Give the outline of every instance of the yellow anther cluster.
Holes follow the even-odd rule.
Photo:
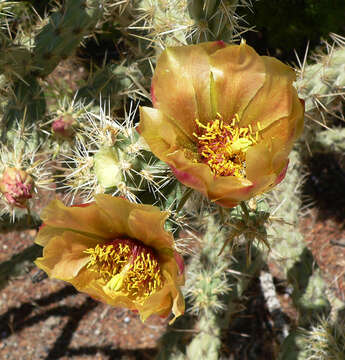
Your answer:
[[[237,113],[229,124],[225,123],[219,113],[215,119],[205,125],[200,123],[198,119],[195,120],[200,130],[198,134],[192,133],[198,139],[198,149],[199,155],[202,161],[208,164],[214,174],[218,176],[228,176],[233,175],[237,177],[245,177],[245,153],[252,145],[257,144],[259,137],[259,131],[253,132],[252,126],[244,127],[238,127],[240,120]],[[258,124],[258,129],[261,129],[260,124]]]
[[[94,248],[90,248],[84,251],[89,255],[89,261],[86,267],[90,270],[98,273],[102,282],[110,291],[120,292],[124,295],[138,302],[143,302],[147,297],[151,295],[162,287],[162,278],[159,264],[155,254],[152,249],[140,243],[136,240],[128,239],[118,239],[109,244],[98,245]]]

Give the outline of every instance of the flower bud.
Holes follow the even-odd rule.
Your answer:
[[[74,130],[73,127],[76,123],[75,119],[69,114],[64,114],[59,117],[53,121],[52,125],[52,129],[53,133],[59,137],[64,138],[70,138],[73,134]]]
[[[31,198],[32,196],[33,187],[34,183],[32,178],[29,174],[22,170],[19,170],[13,167],[9,167],[4,170],[2,178],[0,182],[0,190],[10,205],[22,208],[25,208],[27,200]]]

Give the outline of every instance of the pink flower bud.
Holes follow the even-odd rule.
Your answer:
[[[2,178],[0,182],[0,190],[9,204],[15,206],[22,208],[26,208],[26,201],[32,197],[33,183],[33,179],[29,174],[24,171],[9,167],[4,170]]]
[[[64,138],[68,138],[72,136],[74,131],[73,126],[76,122],[74,118],[70,115],[69,114],[65,114],[54,120],[52,124],[52,129],[53,133],[60,137]]]

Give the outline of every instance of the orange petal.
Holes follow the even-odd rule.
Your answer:
[[[274,122],[269,126],[260,132],[264,142],[270,147],[273,153],[277,153],[284,152],[286,157],[291,150],[293,143],[296,139],[301,133],[303,129],[304,119],[304,107],[299,100],[296,92],[294,91],[292,99],[292,109],[290,114],[286,117]]]
[[[166,271],[163,271],[162,274],[164,278],[164,287],[159,291],[150,296],[144,304],[138,308],[142,321],[145,321],[150,315],[154,314],[158,314],[165,317],[169,315],[172,310],[175,318],[183,314],[185,309],[184,299],[178,287],[174,282],[172,277],[170,273]]]
[[[261,128],[265,128],[277,120],[288,116],[291,112],[292,107],[293,95],[297,91],[293,88],[292,84],[296,77],[293,69],[274,58],[263,56],[262,59],[265,65],[266,77],[265,83],[248,105],[243,114],[241,119],[240,126],[246,126],[250,123],[257,130],[256,122],[260,122]]]
[[[185,185],[194,189],[202,193],[212,201],[214,201],[226,207],[231,207],[236,206],[241,200],[246,200],[251,197],[252,182],[245,179],[241,179],[234,176],[222,177],[224,176],[217,177],[213,174],[208,165],[201,163],[195,163],[185,157],[184,153],[181,151],[175,151],[177,152],[167,155],[168,163],[171,167],[173,172],[178,180]]]
[[[241,201],[249,199],[252,195],[252,189],[253,185],[252,182],[245,179],[241,179],[234,176],[220,176],[214,178],[208,189],[208,196],[212,202],[213,201],[222,206],[231,208],[237,205]]]
[[[96,246],[97,245],[97,241],[86,236],[73,232],[65,231],[62,235],[51,238],[48,244],[43,248],[43,256],[36,259],[35,264],[46,272],[51,277],[67,281],[77,276],[79,272],[89,261],[89,256],[83,252],[88,248]]]
[[[272,153],[264,143],[260,143],[248,149],[246,156],[246,174],[248,179],[253,182],[253,195],[260,193],[269,186],[273,184],[278,174],[275,174],[272,161],[274,153]]]
[[[66,207],[60,200],[52,200],[49,204],[42,212],[41,217],[45,225],[48,226],[60,229],[72,231],[87,235],[104,239],[109,239],[109,230],[108,232],[109,221],[95,203],[93,203],[86,207]],[[42,244],[46,242],[45,232],[43,231],[42,235],[39,234],[37,239],[38,243]]]
[[[246,175],[248,179],[254,182],[259,178],[268,174],[272,173],[272,154],[264,143],[260,143],[254,146],[253,146],[247,151],[246,156]]]
[[[178,135],[182,142],[183,141],[187,142],[192,141],[187,138],[182,131],[171,123],[169,119],[160,111],[156,109],[145,107],[140,107],[140,122],[138,127],[138,131],[144,138],[150,147],[151,151],[164,162],[166,159],[165,155],[176,150],[176,143]]]
[[[167,155],[167,159],[166,162],[170,165],[173,172],[177,179],[182,183],[187,186],[199,191],[207,197],[207,190],[208,184],[212,183],[213,179],[213,175],[208,165],[201,163],[194,162],[186,158],[185,153],[181,150],[179,150]]]
[[[211,69],[214,81],[212,92],[214,92],[214,96],[217,110],[225,121],[230,121],[236,113],[241,117],[242,113],[252,99],[263,85],[265,81],[265,66],[264,62],[258,54],[249,46],[244,43],[240,45],[232,45],[218,51],[210,56]]]
[[[67,229],[53,227],[49,226],[41,226],[38,233],[36,238],[35,239],[35,243],[43,247],[46,246],[51,239],[56,236],[61,236],[66,230]]]
[[[169,215],[169,212],[162,212],[156,207],[156,211],[147,211],[148,206],[138,209],[134,209],[130,212],[128,220],[130,230],[132,234],[135,234],[135,238],[140,240],[146,245],[158,250],[165,247],[172,248],[173,244],[173,238],[171,233],[166,232],[164,228],[164,224]]]
[[[109,220],[110,224],[108,228],[107,227],[108,234],[107,236],[113,239],[118,236],[127,235],[131,237],[135,238],[135,234],[133,234],[129,226],[128,220],[130,213],[133,209],[137,205],[129,202],[128,200],[118,197],[114,197],[110,195],[103,194],[99,194],[95,196],[95,200],[99,208],[105,213]]]
[[[205,122],[214,117],[215,109],[211,109],[210,84],[210,75],[209,54],[211,54],[220,48],[224,47],[224,43],[215,42],[201,45],[185,46],[166,49],[159,58],[152,82],[152,89],[154,101],[154,106],[162,111],[184,131],[186,135],[191,137],[196,128],[195,119],[198,118],[201,122]]]

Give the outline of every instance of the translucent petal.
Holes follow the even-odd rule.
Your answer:
[[[195,125],[194,121],[197,117],[201,122],[206,122],[214,116],[215,109],[212,109],[211,104],[210,86],[211,76],[209,60],[209,55],[224,47],[224,43],[217,42],[200,45],[169,48],[163,52],[158,61],[152,82],[152,89],[154,101],[154,106],[160,110],[175,123],[186,135],[191,137],[195,129]]]
[[[49,243],[43,248],[43,257],[36,259],[35,264],[46,272],[51,277],[63,280],[70,280],[75,277],[76,277],[79,272],[88,262],[89,256],[83,252],[87,249],[87,248],[97,246],[97,241],[91,238],[72,232],[66,231],[60,236],[56,236],[50,239]]]
[[[109,219],[99,209],[97,205],[93,203],[86,207],[68,207],[58,200],[52,200],[49,204],[42,212],[41,217],[45,225],[50,227],[57,228],[57,232],[68,230],[84,234],[105,239],[109,239],[109,232],[108,228],[110,225]],[[39,232],[37,242],[44,245],[45,241],[47,228],[41,235]],[[48,230],[53,232],[55,230]]]
[[[246,108],[249,103],[254,97],[264,84],[265,80],[265,63],[257,53],[249,46],[245,44],[239,45],[230,45],[218,51],[210,56],[211,69],[214,81],[213,88],[214,95],[217,110],[225,121],[230,121],[234,117],[236,113],[241,117],[242,113]]]
[[[241,117],[240,126],[252,125],[254,129],[258,129],[257,124],[259,121],[262,129],[266,128],[279,119],[287,117],[291,112],[292,107],[293,95],[297,91],[293,88],[292,84],[295,79],[295,74],[293,69],[274,58],[264,56],[260,58],[264,61],[266,75],[264,84],[248,104]]]

